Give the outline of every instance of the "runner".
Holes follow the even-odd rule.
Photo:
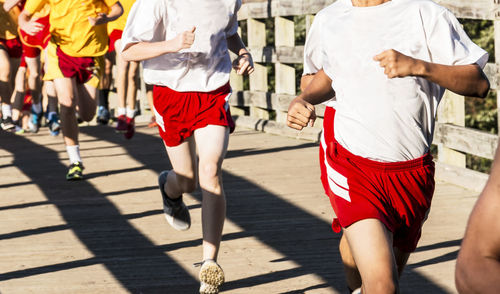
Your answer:
[[[319,29],[323,69],[318,72],[309,86],[289,105],[288,126],[299,130],[310,124],[314,124],[315,116],[314,105],[327,100],[336,94],[335,129],[333,131],[333,116],[329,107],[325,113],[321,149],[322,180],[338,220],[333,222],[342,227],[362,282],[361,293],[399,293],[398,277],[402,272],[410,253],[414,251],[421,234],[421,228],[429,210],[434,188],[434,165],[429,150],[432,140],[437,106],[446,88],[461,95],[485,97],[490,86],[481,69],[488,59],[487,53],[471,42],[456,19],[449,11],[429,0],[378,0],[360,1],[340,0],[318,13],[315,20]]]
[[[12,8],[7,6],[9,13],[3,7],[6,1],[0,0],[1,7],[0,12],[0,101],[2,104],[2,119],[0,125],[3,130],[11,130],[15,128],[12,118],[12,114],[11,97],[13,93],[14,78],[17,71],[22,53],[22,46],[17,31],[17,17],[20,11],[20,8],[16,6]]]
[[[135,116],[135,109],[138,80],[138,62],[130,61],[130,62],[123,60],[121,50],[115,50],[115,48],[121,48],[121,39],[128,15],[135,0],[121,0],[124,10],[124,14],[115,21],[108,23],[108,31],[110,38],[110,51],[115,53],[117,69],[116,85],[118,100],[118,106],[116,114],[117,121],[116,130],[118,132],[123,133],[126,139],[131,139],[135,131],[135,124],[134,120]]]
[[[228,49],[237,54],[234,66],[238,74],[248,74],[254,71],[252,59],[237,33],[237,12],[241,5],[241,1],[200,1],[188,0],[184,1],[138,0],[133,7],[123,34],[123,58],[129,61],[143,61],[145,83],[153,85],[154,105],[153,109],[173,170],[162,172],[159,176],[159,187],[162,195],[165,215],[169,224],[178,230],[188,230],[191,224],[189,212],[182,199],[182,194],[191,192],[195,189],[198,178],[202,193],[203,258],[199,275],[200,281],[200,293],[217,293],[224,280],[224,274],[217,262],[226,210],[226,203],[221,176],[221,167],[227,148],[229,134],[235,126],[230,115],[227,100],[231,92],[229,81],[231,65]]]
[[[70,163],[69,171],[66,176],[66,180],[78,180],[83,178],[83,166],[79,151],[78,128],[76,117],[76,107],[80,120],[89,121],[94,117],[96,109],[95,96],[104,55],[107,50],[108,42],[105,23],[116,19],[122,14],[123,10],[120,3],[115,0],[85,0],[81,1],[73,0],[62,1],[48,0],[28,0],[19,18],[22,28],[30,20],[34,13],[41,10],[46,4],[50,4],[50,10],[51,39],[47,48],[48,62],[44,80],[53,80],[60,106],[61,122],[64,140]]]

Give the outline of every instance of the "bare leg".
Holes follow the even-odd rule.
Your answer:
[[[129,63],[124,60],[119,52],[116,52],[116,60],[117,70],[116,85],[118,100],[118,106],[124,108],[126,107],[127,83],[127,74]],[[118,40],[115,42],[115,46],[120,46],[122,40]],[[115,47],[118,48],[120,47]]]
[[[342,235],[339,245],[339,249],[344,267],[345,274],[346,276],[346,280],[348,288],[352,291],[361,287],[362,283],[360,274],[358,270],[355,262],[350,250],[349,245],[346,239],[345,235]]]
[[[38,57],[33,58],[25,57],[25,59],[27,66],[29,70],[28,81],[28,88],[30,89],[33,101],[33,104],[37,104],[40,103],[41,82],[40,75],[40,58]]]
[[[129,62],[128,74],[127,79],[127,96],[126,94],[127,100],[126,98],[127,105],[129,109],[135,109],[136,100],[137,94],[137,83],[138,85],[137,77],[138,73],[139,63],[135,62]]]
[[[76,99],[75,95],[76,91],[76,82],[74,79],[66,78],[59,78],[54,80],[54,83],[58,99],[60,106],[60,114],[61,124],[64,141],[66,146],[73,146],[78,145],[78,127],[75,108],[76,104]]]
[[[191,192],[195,190],[197,177],[196,169],[197,161],[194,139],[191,137],[179,145],[174,147],[165,146],[173,169],[168,173],[166,185],[163,187],[166,194],[173,199],[179,198],[182,194]]]
[[[10,58],[6,50],[5,51],[1,45],[0,48],[0,102],[10,105],[10,101],[12,93],[11,68]]]
[[[229,129],[223,126],[209,125],[207,127],[196,130],[194,136],[197,143],[199,158],[199,180],[203,195],[202,208],[203,249],[203,260],[210,259],[217,260],[218,252],[221,240],[223,226],[226,214],[226,201],[222,183],[222,177],[221,166],[227,150],[229,135]]]
[[[14,122],[18,121],[20,117],[22,108],[24,103],[25,89],[25,83],[26,67],[19,67],[15,76],[14,89],[11,99],[12,107],[12,118]]]
[[[345,229],[345,234],[353,256],[362,279],[362,293],[366,294],[379,293],[399,293],[398,276],[398,272],[392,246],[392,233],[388,231],[384,224],[376,219],[366,219],[357,222]]]

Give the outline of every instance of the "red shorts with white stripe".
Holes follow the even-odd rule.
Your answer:
[[[320,154],[321,176],[322,182],[341,227],[345,228],[358,221],[371,218],[380,220],[393,234],[393,245],[405,252],[414,252],[421,235],[421,228],[428,215],[435,186],[434,177],[434,163],[429,153],[419,158],[402,162],[379,162],[371,160],[352,154],[337,142],[333,135],[333,124],[334,110],[328,106],[324,118],[324,129],[321,141]],[[336,220],[331,226],[334,227]]]
[[[178,92],[167,87],[163,86],[154,86],[153,90],[154,108],[155,115],[159,130],[160,135],[167,146],[172,147],[180,144],[194,133],[195,130],[211,125],[218,125],[230,127],[230,132],[234,131],[235,124],[230,114],[229,107],[227,101],[231,93],[231,89],[229,83],[227,84],[211,92]]]

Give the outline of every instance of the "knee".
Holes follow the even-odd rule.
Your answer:
[[[212,181],[217,179],[220,175],[220,165],[214,162],[200,162],[199,167],[200,182],[201,181]]]
[[[82,120],[86,122],[90,122],[94,117],[96,113],[96,107],[93,108],[88,110],[84,112],[79,112],[79,116]]]
[[[135,83],[137,77],[136,70],[133,70],[129,69],[127,74],[128,82],[131,83]]]
[[[40,76],[38,72],[39,71],[34,70],[30,70],[29,74],[29,78],[36,81],[38,80]]]

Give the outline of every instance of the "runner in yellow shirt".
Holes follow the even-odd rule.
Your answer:
[[[31,16],[47,4],[51,7],[50,19],[51,31],[51,39],[47,48],[47,67],[44,80],[53,80],[55,85],[57,95],[60,106],[61,123],[64,140],[70,161],[69,171],[66,176],[66,180],[78,180],[83,178],[83,166],[79,151],[78,132],[78,124],[75,118],[77,109],[80,118],[85,121],[90,121],[94,117],[96,109],[95,99],[104,55],[108,48],[108,38],[105,24],[118,18],[124,12],[121,4],[116,0],[67,0],[63,1],[49,0],[28,0],[23,11],[18,18],[21,26],[30,20]]]

